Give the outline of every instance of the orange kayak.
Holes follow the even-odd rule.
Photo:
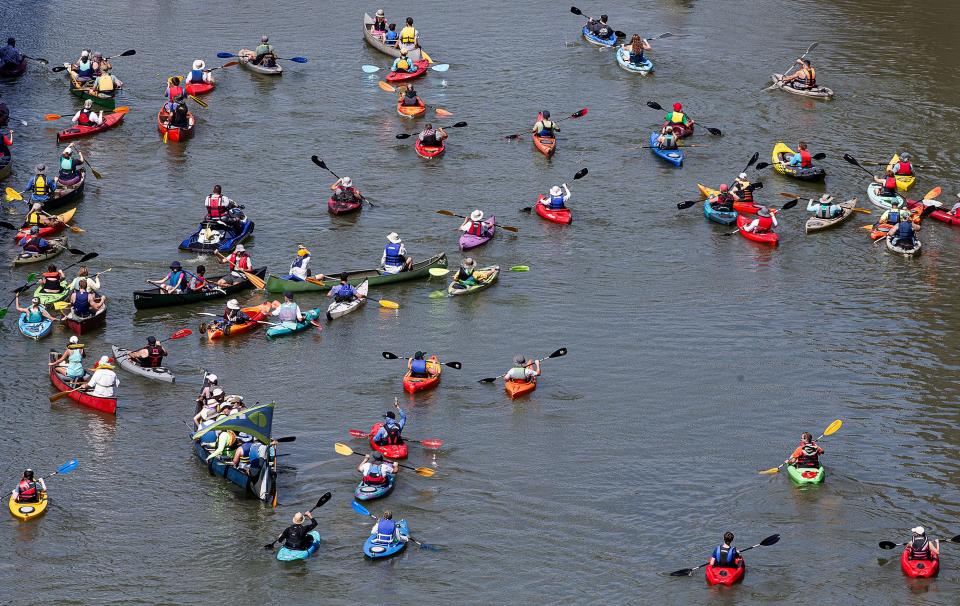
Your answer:
[[[265,319],[271,308],[271,303],[264,303],[263,305],[244,308],[240,309],[251,319],[248,322],[231,324],[225,332],[220,324],[211,324],[207,330],[207,336],[208,340],[213,340],[231,337],[248,332],[259,326],[258,321]]]
[[[533,145],[543,154],[548,157],[552,156],[555,150],[556,144],[556,137],[544,137],[537,134],[532,134]],[[537,118],[538,123],[542,119],[542,115],[538,113]]]
[[[421,102],[416,106],[406,106],[402,105],[402,97],[397,104],[397,110],[398,114],[404,117],[415,117],[423,115],[426,111],[426,106]]]
[[[536,386],[536,379],[529,381],[522,381],[504,380],[504,386],[506,391],[512,400],[535,390]]]
[[[403,386],[404,390],[411,394],[429,389],[434,388],[439,384],[442,368],[435,355],[427,358],[428,363],[427,367],[428,371],[436,372],[429,377],[413,377],[409,369],[403,378]]]

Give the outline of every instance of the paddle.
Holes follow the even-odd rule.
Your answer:
[[[824,431],[822,435],[817,438],[813,441],[818,441],[827,436],[831,435],[840,429],[842,425],[842,420],[838,419],[830,424]],[[786,461],[775,468],[771,468],[759,471],[760,474],[769,475],[776,474],[786,463]]]
[[[860,168],[865,172],[872,177],[875,175],[869,170],[862,166],[857,159],[848,153],[843,153],[843,159],[849,163]]]
[[[50,114],[45,114],[43,117],[44,120],[49,121],[54,121],[62,119],[64,117],[68,117],[65,115],[52,113]],[[121,106],[114,109],[112,113],[117,114],[115,113],[125,114],[129,112],[131,108],[128,106]],[[103,111],[101,109],[100,113],[102,118]]]
[[[905,546],[911,543],[910,542],[900,543],[896,543],[889,541],[880,541],[879,546],[880,548],[888,550],[898,546]],[[941,542],[960,543],[960,534],[948,539],[942,539]]]
[[[683,209],[689,208],[703,200],[691,200],[693,201],[685,201],[677,204],[677,208],[682,210]],[[752,192],[758,189],[763,189],[763,183],[758,181],[749,185],[746,189]],[[709,199],[708,195],[703,201]]]
[[[419,467],[419,468],[403,464],[398,462],[398,466],[412,470],[419,475],[426,477],[430,477],[434,476],[436,472],[434,469],[427,467]],[[338,454],[346,456],[352,455],[365,456],[368,454],[353,451],[349,446],[341,443],[335,443],[335,450]]]
[[[443,117],[450,117],[454,114],[443,108],[441,108],[428,104],[424,104],[424,107],[434,110],[437,115]],[[397,92],[397,88],[389,84],[382,80],[378,81],[378,88],[387,92]]]
[[[428,271],[429,275],[435,277],[441,277],[449,274],[451,270],[444,268],[430,268]],[[529,266],[525,265],[517,265],[509,268],[505,271],[518,272],[526,272],[530,271]]]
[[[434,212],[438,214],[465,219],[469,219],[471,217],[456,214],[451,211],[447,210],[439,210]],[[518,232],[519,228],[501,224],[497,223],[493,223],[498,227],[507,231],[514,232]]]
[[[294,56],[296,57],[287,58],[275,57],[275,60],[289,60],[298,63],[304,64],[308,62],[307,58],[300,56]],[[219,58],[239,58],[240,56],[236,54],[232,53],[223,52],[219,52],[215,55]]]
[[[175,332],[169,337],[165,339],[158,341],[158,343],[166,342],[172,340],[176,340],[184,338],[189,336],[193,334],[191,329],[182,329]],[[117,362],[122,358],[128,356],[132,353],[139,350],[129,350],[128,352],[120,355],[116,357]]]
[[[308,511],[311,513],[316,509],[322,506],[329,501],[332,495],[330,492],[327,492],[321,496],[313,507]],[[272,550],[275,545],[280,539],[279,537],[271,543],[264,546],[264,550]]]
[[[593,18],[587,15],[584,15],[580,9],[574,6],[575,7],[571,7],[570,12],[576,15],[584,17],[588,19],[592,19]],[[624,38],[628,35],[624,32],[619,30],[614,30],[614,33],[617,38]]]
[[[0,227],[11,230],[16,230],[17,228],[12,224],[6,221],[0,221]]]
[[[660,111],[666,111],[661,105],[653,101],[649,101],[645,104],[652,109]],[[708,126],[700,125],[707,129],[710,134],[718,136],[722,136],[722,131],[717,128],[712,128]]]
[[[99,180],[103,178],[103,175],[94,167],[92,165],[84,154],[83,161],[90,169],[95,178]],[[83,151],[78,148],[77,147],[78,151]]]
[[[885,167],[889,165],[889,161],[862,160],[859,162],[864,165],[879,166]],[[930,168],[930,166],[924,166],[911,163],[912,168],[919,168],[921,169],[926,168]]]
[[[418,444],[427,449],[435,450],[441,448],[443,444],[442,440],[437,439],[417,440],[404,438],[404,442],[410,442]],[[361,430],[353,429],[349,429],[348,432],[352,437],[361,439],[372,438],[375,434],[365,432]],[[398,399],[395,397],[395,407],[399,408]]]
[[[541,358],[535,361],[537,362],[541,362],[547,359],[560,357],[565,356],[568,352],[567,347],[562,347],[549,355],[544,358]],[[495,377],[480,379],[478,382],[483,383],[492,383],[499,379],[503,379],[503,375]]]
[[[78,255],[83,255],[81,259],[62,268],[62,271],[64,271],[82,263],[85,263],[99,256],[99,253],[93,252],[85,254],[80,249],[68,249],[71,254]]]
[[[77,468],[79,464],[76,459],[72,459],[63,465],[58,468],[53,472],[48,475],[42,477],[41,479],[45,480],[56,475],[64,475],[71,472]]]
[[[329,172],[339,180],[341,177],[335,173],[335,172],[328,168],[324,161],[314,154],[311,158],[312,162],[321,168]],[[360,193],[361,202],[364,202],[371,206],[376,206],[365,196]]]
[[[265,287],[265,281],[253,274],[247,271],[241,270],[246,279],[256,288],[254,289],[263,290]]]
[[[781,208],[771,207],[769,208],[771,215],[776,212],[790,209],[795,207],[799,200],[795,199],[785,203]],[[740,232],[740,228],[733,231],[720,234],[722,236],[730,236],[736,234]]]
[[[0,322],[4,319],[7,314],[9,306],[14,302],[19,295],[32,286],[32,284],[37,277],[35,273],[29,273],[25,284],[13,290],[14,295],[6,305],[0,309]]]
[[[220,66],[212,68],[204,71],[209,72],[227,68],[238,65],[240,63],[237,61],[230,61]]]
[[[448,126],[437,127],[435,130],[451,128],[460,128],[468,126],[467,122],[458,122],[452,125]],[[414,136],[418,135],[420,133],[414,133],[410,134],[397,134],[395,137],[398,139],[405,139]]]
[[[780,539],[780,534],[774,534],[764,539],[759,543],[737,551],[742,553],[760,546],[770,546],[776,544]],[[675,571],[670,573],[670,576],[689,576],[695,571],[709,564],[708,562],[692,568],[688,568]]]
[[[588,168],[582,168],[574,175],[573,180],[578,180],[586,176],[589,172]],[[525,212],[529,213],[533,211],[533,207],[525,207],[520,209],[520,212]]]
[[[136,50],[131,49],[123,52],[117,55],[106,57],[103,59],[107,60],[119,57],[123,57],[132,56],[136,54]],[[50,69],[54,72],[58,72],[66,70],[70,66],[60,65]]]
[[[800,58],[805,58],[807,54],[808,54],[817,48],[820,42],[814,42],[809,45],[807,50],[802,54]],[[784,77],[790,74],[796,67],[796,62],[794,62],[783,74]],[[777,87],[781,85],[782,79],[768,86],[762,90],[769,90],[773,88]]]
[[[438,72],[445,72],[449,70],[450,64],[433,64],[427,68]],[[381,69],[379,67],[371,65],[362,65],[361,68],[363,72],[370,74],[375,73]],[[383,69],[389,69],[388,67]]]
[[[569,119],[576,119],[584,116],[588,114],[589,110],[585,107],[575,112],[569,116],[555,120],[554,122],[558,122]],[[505,137],[505,139],[514,140],[518,139],[525,135],[521,134],[513,134]]]
[[[380,520],[356,501],[352,501],[352,508],[358,513],[362,515],[368,516],[376,520]],[[437,547],[427,544],[421,542],[408,533],[407,538],[412,541],[419,546],[418,547],[434,551],[440,551]]]
[[[25,54],[22,54],[23,57],[30,60],[36,61],[40,63],[45,65],[49,63],[48,59],[38,58],[32,57]]]
[[[402,359],[409,360],[413,358],[403,356],[399,356],[390,352],[383,351],[381,355],[385,359],[391,360],[396,359]],[[458,369],[462,369],[462,364],[459,362],[438,362],[436,363],[442,364],[451,368]]]

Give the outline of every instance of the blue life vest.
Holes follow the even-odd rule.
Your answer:
[[[559,209],[564,207],[564,199],[563,195],[556,197],[550,197],[549,202],[549,209]]]
[[[291,269],[294,268],[299,268],[304,267],[305,263],[309,261],[309,255],[305,256],[297,256],[291,265]]]
[[[426,360],[420,359],[415,359],[411,361],[411,371],[416,374],[424,375],[428,374],[427,368],[427,364]]]
[[[168,280],[167,283],[170,286],[176,286],[180,281],[184,275],[183,271],[178,270],[176,271],[172,271]]]
[[[89,303],[89,293],[82,291],[76,291],[75,301],[72,306],[74,312],[77,316],[84,317],[91,314],[91,309]]]
[[[334,296],[335,300],[339,301],[352,300],[356,295],[356,289],[352,285],[346,284],[342,284],[334,287]]]
[[[892,224],[897,224],[900,220],[900,211],[892,209],[888,215],[888,222]]]
[[[191,70],[187,77],[188,82],[197,83],[203,83],[204,72],[201,70]]]
[[[88,60],[86,63],[80,61],[77,65],[77,76],[80,78],[85,78],[90,79],[93,75],[92,62]]]
[[[376,530],[376,536],[374,540],[375,543],[386,544],[392,544],[394,541],[394,534],[396,530],[396,523],[392,520],[383,519],[378,522]]]
[[[738,551],[732,546],[728,549],[723,549],[722,545],[715,548],[712,556],[715,561],[717,566],[726,567],[731,567],[735,566],[736,559],[739,555]]]
[[[914,230],[911,221],[902,221],[897,224],[896,237],[899,240],[912,240],[914,234]]]
[[[391,266],[402,266],[404,262],[400,255],[401,244],[395,244],[391,243],[385,246],[385,256],[386,254],[385,264]]]
[[[398,35],[396,31],[392,30],[388,30],[385,37],[385,40],[389,42],[394,42],[398,39]]]

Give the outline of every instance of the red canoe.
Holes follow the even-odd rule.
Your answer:
[[[117,402],[116,398],[105,398],[97,397],[81,391],[73,391],[67,395],[68,397],[83,406],[111,414],[116,414]],[[56,389],[61,392],[68,391],[72,389],[60,376],[56,370],[56,365],[49,368],[51,382]],[[55,351],[50,351],[50,362],[59,357],[59,353]]]
[[[169,117],[170,113],[161,108],[157,117],[157,125],[158,131],[162,136],[166,133],[168,141],[175,142],[182,142],[192,137],[194,131],[195,123],[194,117],[192,113],[188,112],[189,127],[182,128],[172,126],[168,128],[164,124]]]

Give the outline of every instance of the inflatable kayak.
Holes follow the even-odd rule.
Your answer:
[[[836,217],[825,219],[814,216],[809,217],[805,224],[805,233],[809,234],[817,231],[821,231],[835,227],[849,219],[853,216],[857,201],[856,198],[839,203],[839,205],[842,210],[842,214]]]
[[[284,322],[279,326],[271,326],[266,331],[266,335],[268,339],[278,338],[300,332],[314,326],[313,322],[319,318],[322,312],[319,308],[315,308],[302,313],[305,321],[299,322]]]
[[[18,322],[18,326],[20,331],[25,337],[38,340],[50,334],[54,322],[44,317],[40,322],[27,322],[28,313],[21,313]]]
[[[788,164],[795,154],[791,148],[782,142],[778,142],[773,148],[771,156],[772,167],[779,173],[799,180],[808,181],[820,181],[824,179],[826,175],[825,171],[822,167],[813,166],[805,168],[798,166],[789,166]]]
[[[631,62],[629,57],[630,53],[629,51],[620,47],[615,54],[617,63],[623,69],[632,73],[647,74],[653,70],[653,64],[647,57],[642,64],[636,64]]]
[[[235,323],[228,326],[224,329],[221,323],[217,322],[211,323],[208,327],[206,332],[208,340],[214,340],[232,337],[252,331],[259,325],[258,321],[265,319],[267,311],[269,311],[269,303],[266,303],[261,306],[255,306],[243,308],[240,310],[250,318],[246,323]]]
[[[38,235],[42,238],[47,238],[61,232],[66,229],[67,225],[72,219],[77,209],[73,208],[61,214],[54,216],[55,222],[51,224],[40,226]],[[24,223],[14,237],[16,242],[25,237],[29,236],[29,229],[33,227]]]
[[[403,106],[401,97],[397,104],[397,111],[400,116],[412,118],[424,115],[426,112],[426,106],[420,101],[416,106]]]
[[[510,398],[513,399],[530,393],[536,389],[537,382],[535,378],[529,381],[504,380],[504,387]]]
[[[474,271],[474,277],[479,281],[475,284],[467,286],[454,281],[448,286],[448,295],[455,296],[474,293],[489,287],[497,280],[500,270],[500,266],[489,266],[491,267],[479,268]]]
[[[617,40],[616,33],[611,33],[611,37],[607,38],[601,38],[590,32],[586,24],[582,29],[582,35],[587,42],[598,47],[609,48],[616,44]]]
[[[41,262],[55,257],[62,253],[67,248],[68,244],[67,237],[48,240],[50,247],[46,252],[38,253],[24,252],[22,251],[18,253],[11,263],[14,265],[23,265]]]
[[[438,362],[436,355],[427,358],[427,370],[432,374],[428,377],[414,377],[409,370],[405,374],[402,382],[404,390],[410,394],[429,389],[434,388],[439,384],[442,370],[442,366]]]
[[[899,200],[902,207],[906,203],[906,200],[898,194],[895,196],[884,196],[880,195],[881,185],[877,183],[872,183],[868,185],[867,191],[868,199],[876,206],[888,210],[892,208],[892,202],[895,200]]]
[[[355,490],[354,495],[355,499],[362,501],[368,501],[382,498],[390,494],[395,486],[396,478],[396,474],[386,474],[387,482],[384,484],[376,485],[366,484],[362,478]]]
[[[441,146],[425,146],[418,138],[415,142],[415,152],[421,157],[425,159],[431,159],[441,156],[445,151],[445,142],[441,141]]]
[[[544,136],[534,133],[532,136],[532,140],[535,148],[547,157],[551,157],[554,154],[556,146],[556,138],[553,136]],[[542,113],[537,114],[536,122],[542,121]]]
[[[287,561],[304,560],[308,558],[317,551],[321,540],[320,533],[316,530],[312,530],[307,534],[314,539],[306,550],[292,550],[284,546],[279,549],[277,553],[276,559],[280,561]]]
[[[459,238],[459,247],[461,251],[464,251],[476,248],[485,244],[494,237],[496,228],[495,225],[495,216],[491,216],[483,221],[485,235],[479,236],[466,233],[462,233]]]
[[[751,202],[734,201],[734,210],[739,213],[744,214],[755,214],[761,207]],[[703,199],[719,195],[719,190],[710,188],[698,183],[697,186]]]
[[[898,191],[907,191],[913,186],[916,180],[916,175],[895,175]],[[900,161],[899,155],[895,153],[892,157],[886,168],[892,170],[895,164]]]
[[[47,492],[41,492],[39,501],[33,502],[16,502],[11,494],[8,505],[10,511],[13,516],[21,520],[26,521],[38,517],[44,513],[48,504]]]
[[[384,79],[389,83],[405,82],[419,77],[425,74],[430,63],[425,60],[420,60],[418,61],[414,61],[414,65],[417,69],[413,72],[401,71],[388,73]]]
[[[365,280],[356,289],[357,295],[363,298],[342,302],[334,302],[329,305],[326,314],[328,321],[348,314],[356,310],[364,303],[369,287],[369,282]]]
[[[748,232],[742,228],[752,221],[744,216],[738,216],[736,222],[739,229],[738,231],[740,235],[749,240],[759,243],[775,247],[778,245],[779,235],[775,232],[771,231],[759,233]]]
[[[398,445],[380,445],[375,443],[373,437],[384,424],[378,422],[371,427],[370,434],[370,445],[373,450],[381,452],[386,458],[393,459],[405,459],[408,455],[408,446],[405,442]]]
[[[920,560],[910,559],[910,549],[908,547],[903,550],[900,561],[902,570],[904,575],[911,578],[928,578],[938,576],[940,566],[939,557],[929,560]]]
[[[709,220],[724,225],[731,225],[736,222],[738,215],[736,211],[724,211],[716,210],[713,205],[715,198],[708,198],[703,204],[705,217]]]
[[[187,94],[197,96],[211,93],[215,88],[215,82],[203,82],[199,83],[187,83],[185,86]]]
[[[907,257],[917,256],[920,254],[922,245],[920,241],[914,235],[914,247],[910,248],[901,247],[893,244],[891,237],[887,236],[886,239],[886,246],[889,251],[893,253]]]
[[[125,349],[117,346],[112,346],[112,350],[114,355],[114,359],[118,361],[120,367],[128,372],[150,379],[165,382],[175,383],[175,375],[167,368],[162,366],[156,367],[145,367],[129,358],[130,350]]]
[[[124,113],[114,113],[104,114],[102,123],[98,125],[90,125],[86,126],[80,125],[74,125],[58,132],[57,137],[58,142],[89,136],[108,130],[120,124],[124,118]]]
[[[386,558],[397,554],[403,551],[408,543],[401,541],[395,542],[387,545],[374,542],[375,535],[371,535],[365,542],[363,546],[363,552],[365,556],[371,559],[375,559]],[[409,531],[407,522],[404,520],[397,521],[397,526],[400,535],[407,536]]]
[[[773,82],[779,89],[796,95],[826,100],[831,99],[834,95],[833,90],[823,86],[819,86],[809,89],[799,89],[787,84],[782,83],[783,74],[774,73],[771,77]]]
[[[283,71],[282,66],[278,63],[272,67],[265,66],[256,64],[251,61],[255,58],[255,52],[248,49],[242,49],[237,53],[240,66],[252,72],[263,75],[278,76],[282,75]]]
[[[572,211],[566,207],[559,209],[549,209],[543,204],[547,200],[547,196],[539,195],[534,209],[537,215],[551,222],[562,224],[572,224]]]
[[[825,470],[822,465],[815,469],[811,468],[798,468],[792,465],[788,465],[786,469],[789,478],[794,482],[798,484],[818,484],[824,482]]]
[[[744,577],[746,568],[742,558],[739,558],[739,567],[731,568],[706,565],[705,570],[705,577],[708,585],[721,585],[730,586],[741,581]]]
[[[947,211],[938,209],[931,212],[928,216],[936,220],[955,226],[960,224],[960,215],[955,215]],[[924,201],[907,200],[907,205],[910,210],[915,211],[923,211],[925,207]]]
[[[653,154],[665,161],[677,167],[681,167],[684,159],[684,152],[680,149],[666,150],[668,149],[660,149],[657,145],[657,141],[661,133],[655,131],[651,133],[649,140],[651,150]]]

